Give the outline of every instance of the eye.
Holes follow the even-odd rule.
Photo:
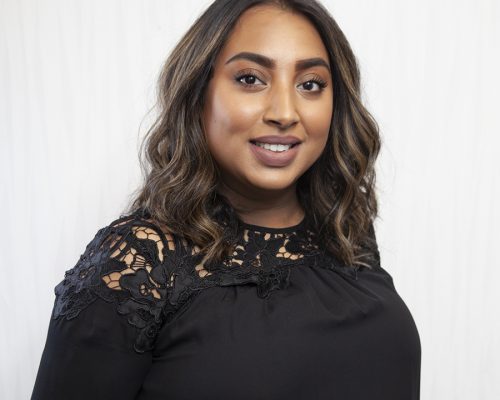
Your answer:
[[[307,87],[312,88],[312,87],[315,83],[319,88],[319,90],[306,90],[306,91],[314,93],[317,92],[322,92],[327,85],[327,82],[323,80],[323,79],[319,77],[315,77],[315,78],[309,80],[301,84],[302,85],[307,85]]]
[[[255,80],[261,81],[262,82],[256,75],[247,71],[243,71],[242,73],[236,76],[235,75],[235,80],[239,83],[243,85],[245,87],[258,86],[254,84]],[[239,81],[244,78],[244,82]]]

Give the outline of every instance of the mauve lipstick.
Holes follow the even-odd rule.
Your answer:
[[[295,145],[288,150],[280,152],[276,152],[266,149],[255,144],[251,142],[249,144],[252,152],[258,160],[267,166],[274,167],[283,167],[289,165],[296,157],[298,152],[301,145],[300,143]],[[264,143],[270,143],[269,141]]]
[[[294,144],[299,143],[302,141],[300,139],[294,136],[269,135],[267,136],[263,136],[252,139],[249,140],[252,142],[256,142],[274,144]]]

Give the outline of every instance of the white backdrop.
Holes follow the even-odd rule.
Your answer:
[[[399,293],[409,307],[418,327],[422,343],[421,399],[440,400],[492,400],[500,398],[500,324],[499,307],[500,257],[498,252],[500,188],[498,176],[500,65],[500,9],[498,0],[324,0],[325,4],[346,34],[360,62],[365,102],[379,123],[384,146],[378,163],[378,183],[381,213],[376,228],[383,266],[391,273]],[[141,178],[137,154],[140,139],[152,118],[147,113],[154,101],[155,79],[171,47],[211,1],[121,0],[0,0],[0,102],[2,230],[0,234],[3,286],[0,292],[1,316],[0,399],[29,399],[44,344],[54,297],[53,289],[67,270],[73,266],[98,229],[115,219]]]

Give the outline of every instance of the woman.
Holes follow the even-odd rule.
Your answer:
[[[160,76],[160,116],[148,133],[146,153],[149,165],[145,183],[125,214],[97,232],[76,265],[55,288],[56,298],[32,399],[342,399],[419,399],[420,369],[420,341],[413,318],[395,289],[391,276],[381,267],[373,226],[377,211],[374,164],[381,144],[376,123],[360,102],[359,70],[347,40],[328,12],[318,2],[303,0],[288,1],[216,0],[195,23],[169,56]]]

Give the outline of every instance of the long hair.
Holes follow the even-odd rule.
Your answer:
[[[202,113],[206,88],[212,76],[216,59],[241,14],[251,7],[267,3],[288,11],[302,14],[315,26],[327,50],[332,72],[334,104],[332,121],[326,146],[320,157],[297,181],[297,194],[309,225],[315,232],[323,248],[348,266],[364,266],[371,268],[379,260],[373,225],[377,212],[374,164],[380,149],[379,126],[361,102],[360,93],[360,75],[357,61],[346,38],[334,19],[319,2],[312,0],[216,0],[198,18],[173,49],[162,68],[158,81],[158,115],[143,140],[139,156],[143,172],[144,183],[135,193],[125,212],[134,212],[140,209],[146,210],[157,224],[170,233],[179,235],[199,247],[204,254],[203,262],[218,262],[233,252],[231,239],[240,221],[228,201],[217,193],[220,172],[210,152],[203,132]],[[144,147],[146,161],[141,160]]]

